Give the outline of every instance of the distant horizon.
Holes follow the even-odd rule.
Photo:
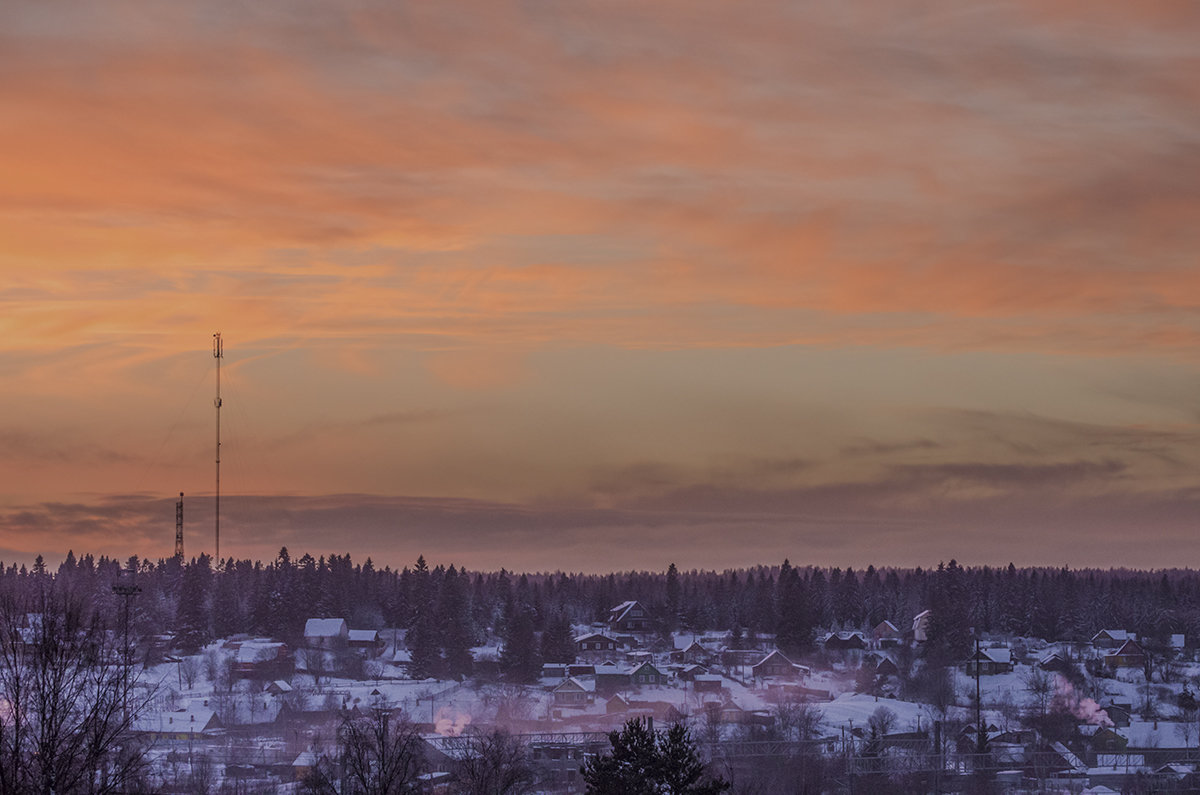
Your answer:
[[[718,568],[680,565],[677,560],[671,560],[656,568],[590,570],[575,568],[517,569],[509,567],[483,568],[466,565],[458,559],[444,559],[419,551],[408,561],[399,563],[381,560],[372,555],[357,555],[348,551],[325,550],[319,553],[311,549],[287,547],[288,557],[293,566],[307,555],[315,561],[328,560],[331,556],[348,557],[355,566],[362,566],[369,558],[375,570],[389,569],[394,572],[413,568],[420,557],[432,568],[453,566],[459,570],[473,574],[489,575],[504,572],[513,576],[551,577],[564,574],[572,576],[599,577],[631,575],[664,575],[672,564],[682,574],[698,573],[723,575],[732,572],[748,572],[762,569],[778,571],[785,560],[794,568],[800,570],[852,570],[859,576],[871,568],[879,572],[935,572],[939,566],[955,562],[965,570],[1005,571],[1011,565],[1019,572],[1037,571],[1042,572],[1068,571],[1083,574],[1091,572],[1142,574],[1190,574],[1200,572],[1200,567],[1172,566],[1139,567],[1131,566],[1074,566],[1007,561],[1003,563],[971,562],[948,557],[926,564],[900,565],[877,560],[862,564],[814,563],[793,557]],[[133,552],[125,554],[107,554],[78,549],[71,549],[56,558],[37,552],[29,560],[0,558],[3,569],[13,567],[31,569],[40,553],[47,573],[55,574],[70,553],[77,562],[90,555],[94,561],[107,560],[125,566]],[[265,557],[223,555],[223,561],[267,566],[276,563],[282,548]],[[175,556],[138,555],[139,561],[159,565]],[[209,558],[214,570],[216,566],[210,551],[184,555],[184,565],[194,562],[203,554]]]

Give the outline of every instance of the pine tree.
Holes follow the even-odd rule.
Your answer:
[[[668,634],[676,629],[679,619],[681,591],[677,566],[672,561],[668,568],[666,576],[666,608],[663,623],[664,632]]]
[[[473,636],[471,613],[464,578],[451,564],[443,580],[438,611],[440,619],[444,672],[454,678],[467,676],[472,672],[474,662],[471,651]]]
[[[201,554],[199,558],[193,560],[185,567],[182,580],[176,624],[176,643],[186,652],[193,653],[197,651],[210,639],[209,612],[207,605],[212,575],[210,558],[205,554]]]
[[[572,664],[576,659],[576,648],[572,626],[565,612],[559,611],[547,623],[547,627],[542,636],[541,645],[541,657],[546,662]]]
[[[412,585],[413,589],[412,598],[413,614],[407,638],[407,645],[411,655],[409,671],[414,678],[424,678],[437,676],[441,671],[442,663],[437,623],[433,602],[431,576],[423,555],[419,557],[413,572]]]
[[[588,761],[581,772],[589,795],[716,795],[729,789],[732,785],[720,777],[709,777],[685,726],[675,723],[664,733],[656,736],[644,720],[635,719],[627,722],[621,731],[609,733],[611,752]]]
[[[500,659],[500,667],[510,681],[525,683],[533,682],[540,672],[541,662],[536,642],[532,607],[517,604],[507,622]]]

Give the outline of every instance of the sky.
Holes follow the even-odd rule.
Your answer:
[[[271,560],[281,546],[401,567],[419,556],[480,570],[718,569],[763,563],[929,566],[953,558],[967,564],[1200,567],[1200,3],[1180,2],[683,2],[104,2],[68,4],[10,0],[0,6],[0,561],[80,554],[171,556],[177,494],[185,495],[185,552],[213,552],[215,332],[222,332],[221,554]]]

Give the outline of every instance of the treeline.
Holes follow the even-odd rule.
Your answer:
[[[918,612],[932,608],[934,647],[958,655],[969,642],[971,629],[1084,642],[1100,628],[1129,629],[1163,638],[1174,632],[1200,636],[1200,572],[1189,570],[1160,571],[961,567],[954,562],[931,569],[822,568],[790,564],[721,571],[624,572],[615,574],[472,572],[450,565],[428,566],[423,558],[399,570],[352,561],[349,555],[292,558],[285,547],[272,562],[228,559],[215,566],[206,554],[185,563],[177,559],[124,561],[71,554],[54,570],[39,558],[33,567],[0,566],[0,579],[7,590],[31,592],[50,579],[115,618],[120,604],[111,587],[133,569],[140,594],[133,598],[132,627],[141,636],[171,634],[184,649],[196,649],[211,639],[241,633],[268,635],[296,644],[309,617],[345,617],[353,628],[406,628],[416,668],[432,673],[469,674],[472,647],[499,636],[506,665],[531,670],[539,656],[557,660],[570,649],[571,625],[604,620],[611,606],[636,598],[658,619],[661,630],[732,631],[736,636],[776,632],[781,649],[803,652],[811,647],[820,629],[870,628],[886,618],[905,632]]]

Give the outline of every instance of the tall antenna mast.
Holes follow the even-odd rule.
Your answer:
[[[175,556],[182,564],[184,557],[183,528],[183,492],[180,492],[178,501],[176,505],[176,527],[175,550]]]
[[[216,413],[216,454],[215,459],[216,469],[215,518],[215,564],[219,565],[220,561],[219,540],[220,474],[220,413],[222,402],[220,395],[220,364],[223,357],[223,345],[220,332],[213,334],[213,354],[216,361],[216,396],[214,402]]]

